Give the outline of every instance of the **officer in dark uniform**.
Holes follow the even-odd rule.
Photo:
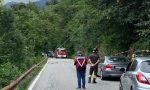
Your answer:
[[[86,89],[85,84],[85,80],[86,70],[87,60],[88,60],[83,54],[83,52],[79,51],[78,50],[77,55],[74,60],[74,65],[76,65],[77,77],[78,85],[77,89],[81,89],[81,81],[82,83],[82,88],[85,89]]]
[[[89,61],[91,65],[90,67],[89,78],[88,83],[91,83],[91,78],[93,78],[93,83],[97,83],[96,80],[98,69],[98,64],[100,61],[98,53],[98,49],[96,48],[93,49],[93,55],[92,53],[89,57]],[[93,75],[93,73],[94,73],[94,74]]]

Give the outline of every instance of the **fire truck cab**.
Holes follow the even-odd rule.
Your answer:
[[[57,48],[55,51],[55,57],[58,58],[66,58],[67,57],[66,53],[67,55],[66,50],[65,48]]]

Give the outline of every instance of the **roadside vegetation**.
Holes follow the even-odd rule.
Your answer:
[[[46,60],[36,68],[23,80],[14,90],[27,90],[25,89],[29,88],[29,86],[33,81],[40,71],[44,66],[45,65],[47,61]],[[43,59],[45,58],[39,58],[39,60]]]
[[[22,3],[16,4],[11,6],[11,8],[0,7],[0,89],[6,85],[16,78],[24,71],[30,68],[34,64],[39,62],[36,58],[41,56],[41,52],[47,52],[48,49],[54,50],[58,47],[63,47],[67,48],[69,56],[73,55],[77,50],[82,50],[87,54],[91,51],[93,47],[98,47],[101,54],[110,54],[127,50],[131,48],[138,49],[150,49],[150,4],[149,0],[64,0],[60,2],[54,0],[50,0],[45,7],[39,7],[32,3],[26,4]]]

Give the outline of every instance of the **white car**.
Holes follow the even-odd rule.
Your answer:
[[[150,90],[150,57],[136,57],[134,61],[128,64],[126,71],[123,73],[120,79],[120,83],[119,88],[121,90]]]

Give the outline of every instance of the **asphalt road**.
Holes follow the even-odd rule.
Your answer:
[[[47,63],[44,67],[40,73],[31,84],[27,90],[76,90],[77,84],[76,73],[75,66],[73,64],[73,60],[69,59],[61,59],[49,58]],[[119,85],[119,81],[114,79],[110,79],[103,81],[101,81],[98,77],[97,80],[98,83],[95,84],[91,83],[86,83],[86,89],[87,90],[120,90],[118,89]],[[88,77],[89,65],[87,68],[86,82],[87,82],[88,78],[87,75]]]

